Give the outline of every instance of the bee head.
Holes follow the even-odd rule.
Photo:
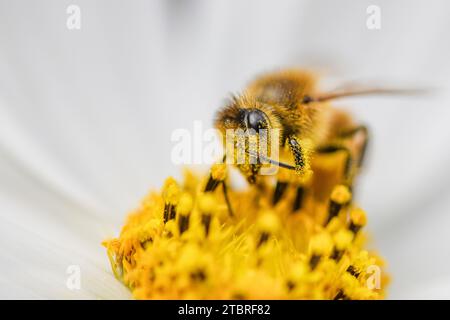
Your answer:
[[[218,112],[216,118],[215,127],[223,131],[230,130],[239,130],[257,132],[264,129],[271,129],[271,121],[264,109],[264,106],[253,101],[250,104],[250,101],[240,98],[232,100],[230,104],[227,105]]]
[[[280,119],[273,106],[259,101],[248,95],[235,97],[216,114],[215,126],[221,133],[225,150],[228,154],[228,159],[233,159],[249,182],[253,184],[256,175],[262,165],[260,155],[261,151],[265,156],[270,156],[273,149],[272,144],[275,143],[279,145],[282,135],[282,127]]]

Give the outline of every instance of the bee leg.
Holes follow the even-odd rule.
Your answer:
[[[358,169],[362,167],[364,160],[369,140],[369,136],[367,127],[363,125],[361,125],[356,127],[349,130],[343,132],[339,134],[339,138],[346,139],[351,139],[355,137],[358,133],[362,133],[364,136],[361,148],[360,148],[358,157],[357,166]]]
[[[339,152],[344,152],[346,155],[344,166],[344,170],[343,177],[344,184],[348,185],[351,189],[352,183],[352,162],[353,164],[352,156],[350,150],[346,147],[342,145],[336,144],[329,144],[331,145],[327,145],[317,148],[316,152],[320,154],[327,154]]]
[[[306,190],[306,185],[310,178],[310,165],[307,153],[298,140],[295,136],[292,135],[287,138],[290,149],[294,157],[295,165],[295,171],[300,174],[301,178],[297,187],[296,194],[292,208],[294,212],[302,208],[305,196]]]
[[[309,169],[309,165],[310,166],[308,157],[307,157],[304,149],[301,145],[297,138],[292,135],[287,137],[289,147],[294,157],[295,165],[295,170],[298,174],[302,174],[305,173],[306,169]]]

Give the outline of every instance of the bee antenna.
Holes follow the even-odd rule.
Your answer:
[[[364,88],[362,89],[351,90],[343,91],[339,91],[321,94],[314,98],[309,97],[305,97],[303,101],[310,102],[314,101],[317,102],[321,102],[340,98],[347,97],[355,96],[374,95],[420,95],[425,93],[429,93],[429,89],[404,89],[382,88]]]

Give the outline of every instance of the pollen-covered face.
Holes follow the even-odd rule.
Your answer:
[[[252,100],[247,97],[234,98],[228,106],[226,106],[218,112],[215,124],[216,128],[220,130],[226,151],[226,157],[229,164],[231,159],[233,162],[247,178],[250,183],[254,183],[257,175],[262,165],[261,160],[263,155],[265,157],[270,154],[271,147],[270,145],[271,141],[279,143],[278,139],[275,140],[271,139],[272,130],[278,127],[278,120],[271,112],[271,106]]]

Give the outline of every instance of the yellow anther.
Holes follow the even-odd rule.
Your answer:
[[[310,252],[314,255],[328,255],[331,253],[333,246],[333,242],[330,235],[328,233],[324,232],[320,232],[315,235],[311,238],[310,245]]]
[[[340,230],[345,225],[342,220],[338,217],[333,217],[328,224],[327,223],[326,230],[330,233],[334,233]]]
[[[333,190],[331,194],[331,200],[339,204],[343,204],[348,203],[351,199],[351,193],[348,187],[344,185],[338,185],[333,188]]]
[[[169,220],[165,225],[165,229],[166,229],[169,235],[176,235],[178,232],[177,225],[175,221],[176,220]]]
[[[155,218],[151,219],[147,222],[142,224],[142,227],[137,230],[136,231],[136,236],[140,242],[144,242],[153,238],[153,236],[157,235],[163,223],[160,219],[156,219]]]
[[[258,228],[261,232],[265,232],[270,234],[274,233],[279,230],[280,226],[280,221],[278,216],[271,210],[264,210],[266,211],[262,211],[258,219],[257,224]]]
[[[295,282],[299,281],[308,273],[309,269],[305,263],[298,262],[300,263],[296,263],[291,269],[289,275],[290,280]]]
[[[357,226],[365,226],[367,222],[367,219],[365,211],[359,208],[355,208],[351,210],[350,217],[352,223]]]
[[[166,179],[163,189],[162,196],[165,202],[165,203],[176,204],[178,202],[180,195],[181,192],[177,182],[171,177],[170,177]]]
[[[364,250],[362,250],[358,255],[353,263],[353,264],[357,269],[362,271],[363,270],[368,266],[374,263],[375,262],[370,259],[368,251]]]
[[[226,168],[226,164],[214,164],[211,169],[211,175],[213,179],[221,181],[225,180],[227,171]]]
[[[193,268],[197,266],[201,256],[202,256],[202,253],[198,246],[194,244],[187,244],[183,249],[181,252],[178,260],[180,271],[185,271]]]
[[[203,193],[198,196],[198,206],[201,212],[211,214],[215,212],[217,207],[217,202],[213,194],[209,193]]]
[[[347,272],[342,275],[341,281],[342,286],[345,291],[345,293],[351,295],[355,289],[355,288],[359,287],[359,283],[357,279],[349,273]]]
[[[386,279],[383,273],[379,290],[368,289],[366,281],[371,272],[369,266],[378,265],[383,268],[380,258],[373,252],[364,251],[364,234],[361,229],[366,220],[365,212],[350,205],[351,193],[347,187],[335,184],[334,179],[328,182],[325,173],[314,163],[314,170],[318,178],[311,187],[301,183],[302,177],[289,170],[281,169],[277,185],[284,185],[285,191],[277,205],[273,207],[272,202],[278,192],[276,187],[270,184],[270,179],[258,178],[258,188],[235,189],[230,186],[228,190],[233,202],[236,215],[232,217],[220,213],[226,209],[226,200],[219,185],[226,177],[225,165],[216,165],[208,174],[206,186],[204,177],[191,174],[178,183],[172,178],[167,179],[160,193],[151,192],[142,204],[131,213],[118,238],[104,242],[113,272],[132,291],[134,298],[147,299],[227,299],[236,297],[250,299],[349,299],[384,298]],[[301,189],[308,195],[300,213],[294,207]],[[316,187],[323,190],[320,197],[314,197]],[[327,197],[332,186],[336,186],[331,197]]]
[[[344,250],[349,247],[353,239],[354,235],[351,231],[344,229],[342,229],[336,233],[333,237],[334,242],[337,250]]]
[[[177,212],[181,215],[187,215],[192,211],[193,205],[193,201],[192,197],[189,193],[185,192],[180,196],[180,197],[177,208]]]

